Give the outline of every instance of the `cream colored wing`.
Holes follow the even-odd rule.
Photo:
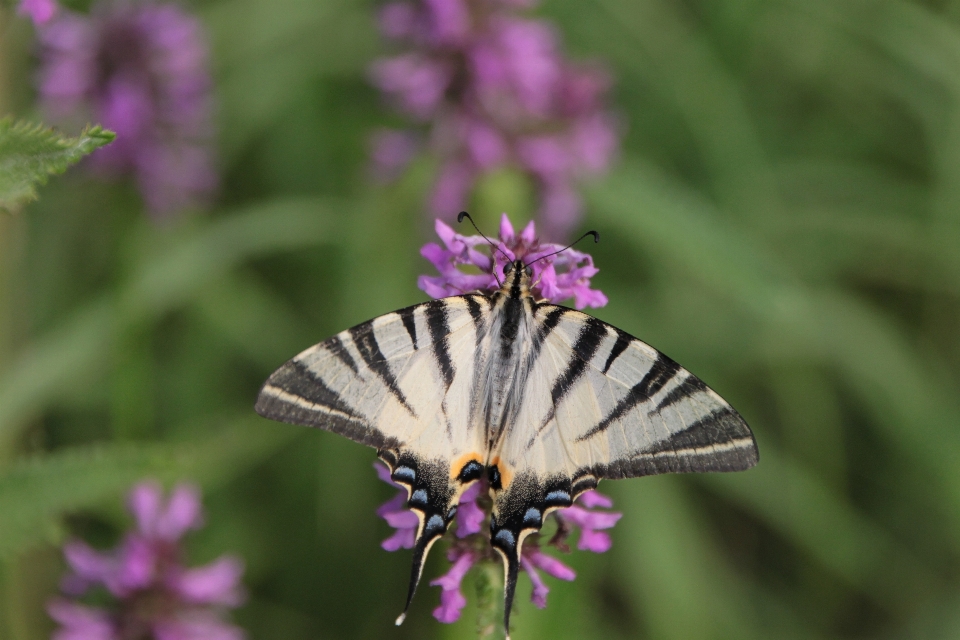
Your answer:
[[[470,421],[490,327],[490,301],[483,295],[467,295],[432,301],[390,313],[347,330],[302,352],[273,373],[262,387],[255,409],[263,416],[276,420],[322,428],[377,448],[379,457],[389,465],[393,480],[408,487],[408,505],[420,519],[407,606],[418,583],[424,561],[432,543],[443,534],[454,517],[459,498],[468,485],[483,476],[486,453],[482,429]]]

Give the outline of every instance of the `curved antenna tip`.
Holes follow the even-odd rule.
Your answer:
[[[404,621],[406,616],[406,612],[404,612],[396,619],[395,624],[397,626],[401,626]]]
[[[462,211],[458,214],[457,219],[458,223],[462,223],[463,220],[466,216],[466,218],[470,218],[470,214],[465,211]]]
[[[590,230],[592,231],[588,231],[585,235],[592,235],[595,243],[599,243],[600,236],[599,232],[595,230]]]

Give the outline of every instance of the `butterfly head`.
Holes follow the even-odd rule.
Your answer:
[[[532,266],[525,265],[519,260],[515,260],[506,264],[503,269],[504,279],[501,290],[502,293],[512,298],[518,298],[527,297],[532,295],[530,291],[533,272]]]

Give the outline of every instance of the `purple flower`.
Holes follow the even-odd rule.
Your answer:
[[[464,577],[477,562],[492,560],[498,562],[488,540],[482,532],[489,501],[481,504],[489,491],[485,479],[471,484],[463,493],[458,503],[456,537],[447,554],[447,558],[452,564],[447,573],[431,581],[429,585],[441,587],[440,605],[432,612],[439,622],[450,623],[458,620],[467,602],[461,588]],[[618,513],[594,511],[595,507],[612,508],[612,499],[593,490],[580,495],[577,505],[555,511],[550,517],[555,517],[558,527],[557,532],[546,544],[568,552],[564,542],[571,525],[581,528],[578,549],[604,552],[610,548],[610,540],[607,534],[597,530],[611,528],[622,515]],[[539,571],[561,580],[572,581],[577,577],[573,569],[554,557],[545,553],[537,543],[542,536],[538,533],[531,536],[523,548],[520,559],[520,568],[528,574],[533,585],[531,600],[537,608],[544,608],[549,590]],[[378,461],[374,465],[379,479],[401,490],[399,494],[378,508],[377,514],[386,519],[397,531],[381,544],[388,551],[413,547],[418,521],[414,512],[406,507],[406,490],[391,479],[389,469]],[[406,544],[395,544],[396,539],[402,539]]]
[[[565,249],[560,245],[540,242],[537,237],[535,224],[531,221],[518,235],[504,212],[501,219],[498,250],[493,250],[482,236],[463,236],[438,219],[435,223],[435,229],[444,246],[429,242],[421,250],[421,255],[432,263],[440,276],[419,276],[418,287],[432,297],[437,298],[466,293],[473,290],[494,291],[499,288],[498,278],[502,275],[507,260],[521,259],[533,268],[532,292],[538,298],[556,303],[572,298],[577,308],[605,306],[607,298],[601,291],[590,288],[590,278],[599,273],[590,255],[573,249]],[[481,273],[466,273],[460,270],[461,266],[476,267]],[[479,251],[487,249],[492,255]]]
[[[597,553],[605,552],[610,549],[612,543],[608,534],[599,530],[612,528],[621,517],[620,513],[594,510],[594,507],[600,507],[611,508],[613,504],[610,498],[594,491],[590,491],[581,495],[578,499],[578,504],[559,511],[557,517],[566,524],[578,527],[580,531],[577,548],[581,550],[587,550]]]
[[[103,608],[89,606],[63,598],[55,599],[48,604],[48,612],[61,626],[53,635],[54,640],[130,640],[147,637],[163,640],[195,640],[205,639],[242,640],[244,631],[222,620],[223,610],[241,605],[244,596],[240,581],[244,568],[240,560],[230,556],[224,556],[204,566],[192,568],[183,567],[180,539],[188,530],[197,528],[203,523],[199,494],[194,487],[179,485],[165,500],[158,484],[145,482],[135,486],[129,495],[128,508],[136,522],[136,530],[127,533],[118,548],[104,552],[96,551],[80,540],[65,544],[64,554],[71,571],[62,581],[61,590],[68,596],[77,598],[99,587],[111,595],[111,605]]]
[[[396,530],[392,536],[381,543],[382,548],[388,551],[395,551],[401,548],[413,548],[419,521],[416,515],[406,507],[407,495],[406,489],[391,480],[389,470],[383,463],[375,462],[374,467],[380,479],[398,489],[398,494],[378,508],[376,513]]]
[[[466,574],[478,559],[476,555],[472,550],[453,547],[448,554],[448,560],[453,563],[448,572],[442,576],[430,582],[430,586],[438,586],[442,587],[441,598],[441,604],[433,612],[434,617],[439,621],[445,623],[452,623],[459,619],[461,612],[467,601],[461,590],[461,583]]]
[[[90,161],[104,175],[133,175],[151,212],[161,217],[204,202],[215,190],[217,179],[212,160],[212,117],[208,58],[204,30],[198,21],[175,4],[110,2],[106,0],[96,3],[89,16],[63,10],[39,30],[43,61],[38,75],[42,107],[49,118],[62,124],[79,124],[94,120],[117,132],[116,142],[94,154]]]
[[[396,55],[375,61],[370,71],[371,80],[394,106],[417,122],[428,123],[431,149],[442,165],[429,202],[434,215],[448,218],[464,207],[478,179],[486,173],[507,167],[519,170],[535,185],[539,198],[538,219],[551,237],[563,238],[577,225],[583,210],[576,186],[583,178],[605,172],[617,153],[619,134],[615,118],[606,110],[604,98],[611,84],[609,75],[596,65],[574,65],[563,57],[558,31],[544,21],[521,17],[517,12],[536,3],[530,0],[412,0],[388,3],[381,9],[379,23],[382,34],[405,48]]]
[[[528,573],[534,588],[531,599],[535,606],[542,609],[546,607],[546,599],[549,589],[543,581],[536,569],[540,569],[557,578],[568,581],[575,580],[576,574],[572,569],[557,559],[541,552],[537,547],[524,548],[520,560],[522,569]]]
[[[17,10],[17,13],[22,16],[29,17],[35,24],[39,26],[44,24],[54,17],[59,8],[55,0],[20,0]]]

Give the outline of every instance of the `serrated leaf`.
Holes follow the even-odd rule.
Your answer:
[[[14,123],[10,118],[0,119],[0,208],[9,209],[37,198],[36,187],[46,183],[49,175],[63,173],[67,168],[95,150],[113,141],[116,134],[99,126],[86,127],[78,137],[66,136],[54,130],[41,125],[19,122]]]

